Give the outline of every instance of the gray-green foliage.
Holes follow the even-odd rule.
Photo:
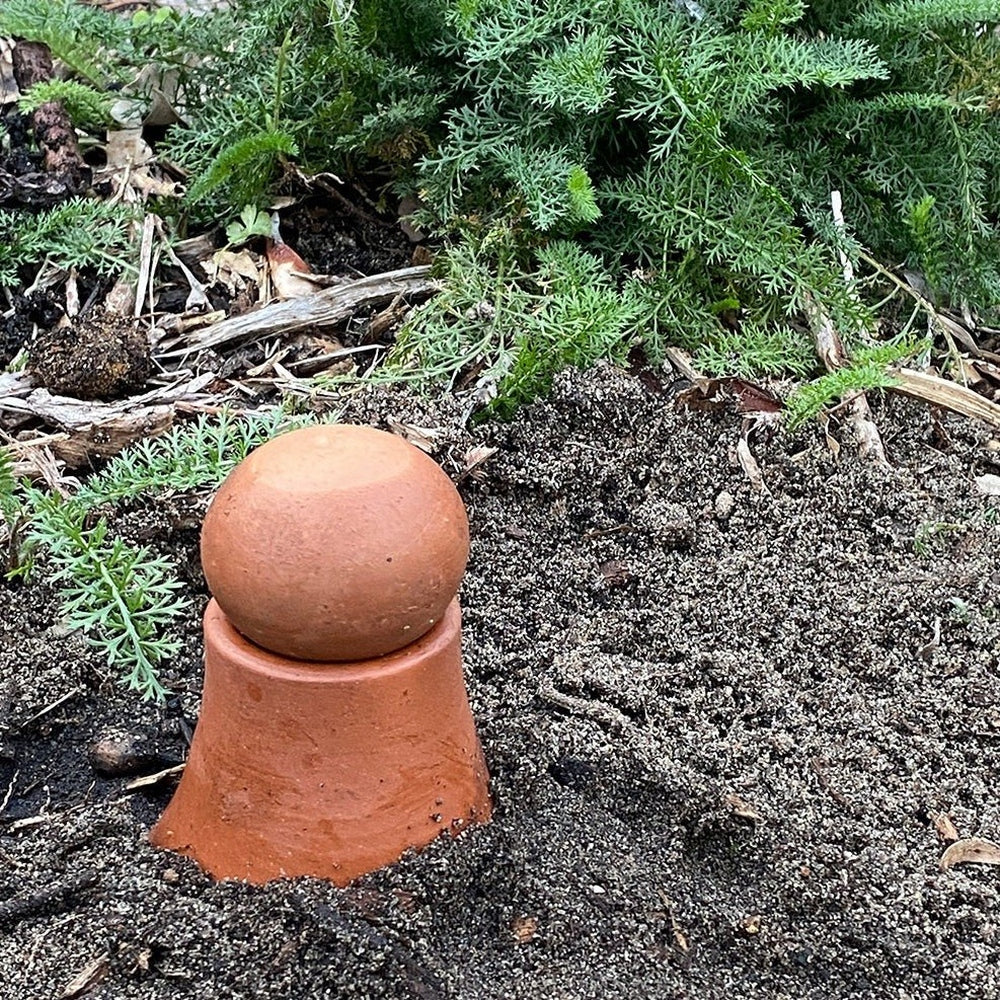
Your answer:
[[[602,262],[571,241],[553,241],[537,251],[535,268],[526,275],[509,252],[493,245],[485,261],[466,243],[450,254],[443,290],[418,311],[400,334],[390,377],[452,378],[463,369],[475,369],[481,386],[499,394],[495,408],[502,413],[544,391],[557,370],[568,365],[586,366],[603,357],[621,356],[643,309],[637,282],[629,283],[623,291]]]
[[[88,512],[84,504],[30,487],[24,493],[33,518],[26,540],[29,547],[43,549],[52,582],[57,586],[62,602],[62,610],[67,626],[83,630],[91,643],[105,653],[109,666],[123,673],[126,684],[146,698],[163,698],[166,693],[157,676],[157,664],[178,651],[179,643],[162,632],[189,604],[177,594],[181,587],[168,560],[154,554],[145,546],[135,547],[110,536],[107,521],[101,517],[92,528],[85,527]]]
[[[106,655],[109,665],[121,674],[126,684],[146,698],[162,698],[166,693],[158,677],[158,665],[178,651],[178,641],[169,634],[170,627],[190,604],[180,593],[181,585],[169,560],[144,546],[134,546],[111,534],[107,518],[96,513],[123,500],[141,496],[155,505],[157,496],[167,491],[189,492],[215,487],[252,448],[283,431],[307,422],[309,418],[291,418],[283,410],[268,410],[252,416],[221,415],[218,419],[203,417],[155,439],[140,441],[114,458],[70,498],[30,486],[15,487],[6,456],[0,450],[0,511],[13,525],[15,516],[28,524],[16,561],[19,569],[30,563],[45,565],[59,592],[67,625],[84,630],[90,642]]]
[[[460,246],[444,267],[454,280],[508,289],[510,307],[479,328],[467,321],[459,287],[450,305],[418,314],[397,360],[440,373],[442,359],[426,324],[437,321],[440,338],[460,348],[448,375],[470,366],[495,370],[506,388],[545,383],[544,371],[574,355],[592,358],[594,338],[577,351],[529,317],[519,337],[508,318],[519,296],[537,307],[546,246],[570,239],[595,262],[577,272],[602,275],[602,325],[659,357],[670,343],[701,351],[699,360],[716,369],[731,357],[740,371],[769,371],[786,358],[801,373],[809,339],[797,321],[807,300],[816,302],[846,335],[872,324],[864,288],[847,288],[836,252],[863,248],[876,260],[921,271],[939,304],[967,301],[996,322],[1000,280],[995,206],[999,203],[1000,3],[903,0],[894,3],[780,0],[562,0],[545,4],[516,0],[237,0],[210,18],[168,17],[158,26],[118,17],[103,35],[96,28],[103,15],[67,0],[8,0],[0,19],[37,22],[86,78],[86,51],[101,53],[109,77],[125,78],[137,61],[172,68],[181,80],[186,120],[168,135],[169,153],[193,173],[197,213],[257,203],[286,160],[345,173],[379,162],[400,190],[419,192],[424,207],[418,222],[454,237]],[[829,196],[842,191],[847,230],[830,225]],[[618,316],[609,321],[607,290],[618,297]],[[560,314],[555,302],[539,314]]]
[[[110,124],[112,99],[109,94],[75,80],[54,79],[35,84],[23,93],[18,103],[20,112],[30,113],[46,103],[55,101],[61,103],[75,126],[93,131]]]
[[[133,211],[124,204],[81,198],[75,198],[53,208],[34,215],[10,210],[0,211],[0,286],[16,284],[18,269],[23,265],[37,265],[46,259],[61,267],[91,268],[102,273],[118,273],[134,266],[131,227],[134,217]]]

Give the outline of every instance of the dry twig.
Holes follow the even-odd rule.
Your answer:
[[[311,327],[329,326],[347,320],[355,311],[389,302],[401,295],[410,298],[429,295],[437,290],[437,281],[430,276],[430,267],[412,267],[360,279],[345,285],[328,288],[309,296],[280,302],[228,319],[209,327],[193,332],[181,342],[177,340],[165,345],[174,349],[157,354],[161,358],[173,357],[251,337],[258,339],[288,334]]]

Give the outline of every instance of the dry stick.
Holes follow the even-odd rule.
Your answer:
[[[287,334],[315,326],[329,326],[347,319],[357,310],[390,301],[400,295],[411,297],[431,295],[439,286],[430,275],[430,267],[406,268],[357,280],[345,285],[332,287],[302,298],[280,302],[226,320],[195,332],[181,345],[169,351],[157,354],[158,358],[174,357],[248,337],[261,338]]]
[[[88,873],[60,883],[17,896],[0,903],[0,926],[11,926],[22,920],[40,913],[64,910],[73,904],[75,896],[95,886],[98,881],[97,874]]]
[[[878,429],[872,418],[866,394],[860,391],[846,403],[847,421],[858,442],[860,455],[884,466],[889,466]],[[816,350],[828,371],[833,372],[845,366],[848,362],[847,354],[830,318],[812,297],[808,296],[806,300],[806,314],[813,332]]]

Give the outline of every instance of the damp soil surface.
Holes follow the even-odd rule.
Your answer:
[[[754,486],[737,460],[738,415],[677,409],[669,385],[603,367],[559,378],[550,399],[523,410],[511,423],[462,427],[463,406],[381,389],[352,399],[349,420],[436,429],[436,457],[458,478],[474,446],[498,450],[460,483],[472,522],[472,556],[463,590],[465,667],[496,800],[493,820],[342,889],[307,878],[254,887],[210,880],[189,860],[152,849],[145,837],[173,791],[172,778],[133,792],[125,784],[183,761],[199,707],[201,636],[195,613],[185,627],[184,650],[163,676],[175,694],[162,709],[137,703],[62,619],[44,582],[0,591],[0,998],[427,998],[455,1000],[641,998],[946,998],[995,996],[1000,945],[1000,868],[982,864],[939,865],[949,837],[1000,839],[999,515],[996,498],[977,491],[975,477],[1000,473],[999,443],[971,422],[896,401],[876,408],[893,468],[862,463],[846,440],[839,458],[814,430],[754,442],[766,492]],[[195,547],[204,498],[175,496],[134,503],[114,513],[113,529],[172,555],[191,597],[205,600]]]

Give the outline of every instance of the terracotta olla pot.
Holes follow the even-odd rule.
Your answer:
[[[205,682],[201,714],[180,786],[150,836],[153,843],[191,856],[214,877],[262,881],[309,874],[342,884],[398,859],[407,849],[423,847],[446,829],[451,835],[490,816],[488,780],[462,678],[460,614],[455,596],[468,552],[467,520],[456,490],[434,462],[402,440],[366,427],[330,426],[292,432],[261,447],[230,475],[211,506],[202,533],[206,575],[216,596],[205,613]]]

